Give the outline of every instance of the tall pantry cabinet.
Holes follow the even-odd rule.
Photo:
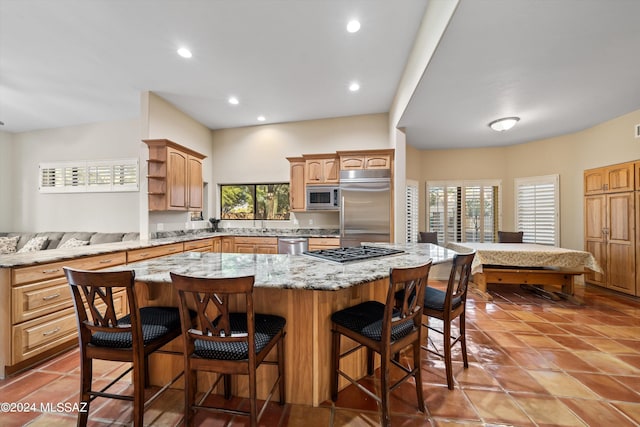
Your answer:
[[[604,273],[588,273],[585,278],[585,282],[633,295],[640,295],[640,275],[637,270],[640,263],[640,251],[636,248],[640,240],[640,175],[640,161],[636,161],[587,170],[584,173],[585,203],[585,250],[592,253],[602,268]]]

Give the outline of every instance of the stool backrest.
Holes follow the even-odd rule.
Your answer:
[[[184,276],[174,273],[170,273],[173,284],[178,292],[180,313],[182,319],[183,335],[185,339],[186,353],[191,355],[194,339],[226,343],[240,342],[247,344],[250,360],[255,354],[255,346],[254,335],[255,331],[253,299],[254,276],[247,276],[227,278],[205,278]],[[233,334],[230,318],[231,311],[240,312],[246,312],[247,324],[247,333]],[[196,312],[196,327],[188,327],[192,324],[189,312],[189,307]]]
[[[382,332],[382,340],[388,342],[391,338],[392,331],[396,328],[402,327],[403,324],[412,323],[415,330],[421,329],[421,321],[424,305],[424,292],[427,285],[428,276],[432,263],[431,259],[429,262],[421,266],[405,268],[391,268],[390,273],[389,286],[385,308]]]
[[[419,232],[419,236],[421,244],[422,243],[427,243],[438,244],[438,237],[437,232]]]
[[[469,281],[471,276],[471,269],[473,260],[475,256],[475,251],[467,254],[456,254],[453,260],[447,287],[447,290],[444,305],[445,310],[451,310],[453,301],[458,300],[462,301],[462,307],[465,304]]]

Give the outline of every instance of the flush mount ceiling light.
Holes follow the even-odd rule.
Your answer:
[[[361,26],[359,21],[355,20],[350,20],[352,21],[349,21],[346,28],[349,33],[353,33],[358,32]]]
[[[186,58],[191,58],[192,56],[192,52],[188,49],[184,47],[182,47],[178,49],[177,52],[181,57]]]
[[[238,105],[239,103],[239,101],[237,97],[231,96],[230,98],[229,96],[228,102],[233,105]]]
[[[355,92],[359,90],[360,88],[360,86],[358,82],[352,82],[351,84],[350,82],[349,89],[350,91]]]
[[[260,122],[264,122],[266,120],[265,116],[261,115],[257,117],[257,120]]]
[[[507,117],[498,119],[493,121],[488,124],[489,127],[495,131],[500,132],[508,130],[512,128],[520,119],[519,117]]]

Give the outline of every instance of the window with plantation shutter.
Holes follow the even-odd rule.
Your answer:
[[[501,184],[499,180],[485,181],[440,182],[432,181],[427,183],[427,215],[428,219],[427,230],[438,232],[438,242],[491,242],[496,241],[501,216],[500,211],[501,207],[500,198]]]
[[[418,183],[407,179],[406,194],[406,243],[414,243],[418,242],[418,223],[419,219],[418,192]]]
[[[45,163],[39,164],[39,191],[45,193],[94,192],[111,192],[138,191],[138,159],[122,159],[118,160],[88,161]]]
[[[514,188],[515,188],[516,216],[515,221],[517,230],[523,232],[523,242],[528,243],[534,243],[559,246],[559,175],[549,175],[539,177],[519,178],[515,179]]]

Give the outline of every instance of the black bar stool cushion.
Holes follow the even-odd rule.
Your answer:
[[[432,287],[425,287],[424,300],[425,309],[429,309],[441,311],[444,310],[444,303],[446,295],[446,292],[436,289]],[[462,302],[462,297],[454,297],[452,300],[452,309],[458,308]]]
[[[331,319],[333,322],[373,340],[381,341],[382,327],[384,316],[385,305],[377,301],[368,301],[339,311],[332,314]],[[405,322],[393,327],[391,333],[391,341],[398,340],[413,331],[413,322]]]
[[[140,315],[140,320],[143,337],[143,341],[145,345],[177,328],[180,328],[180,316],[178,308],[168,307],[144,307],[139,309]],[[91,342],[92,345],[101,347],[118,348],[132,348],[132,336],[131,332],[112,333],[110,332],[96,332],[92,335]],[[117,321],[119,326],[131,326],[130,314],[128,314]]]
[[[200,340],[196,339],[194,342],[194,353],[198,356],[202,358],[224,360],[244,360],[248,359],[248,342],[218,342],[206,340]],[[255,314],[255,348],[256,354],[266,347],[272,339],[284,329],[286,322],[285,318],[275,315],[259,314]],[[230,313],[229,318],[232,334],[247,334],[247,328],[246,313]],[[212,323],[216,324],[217,320]]]

